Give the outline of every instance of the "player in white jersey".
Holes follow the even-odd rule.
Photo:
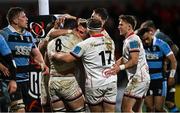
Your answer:
[[[91,37],[77,44],[74,48],[70,53],[58,54],[60,53],[51,53],[52,60],[53,59],[55,59],[60,61],[71,62],[80,58],[81,58],[82,61],[85,68],[86,75],[87,75],[85,87],[85,92],[86,100],[89,106],[91,112],[114,112],[115,110],[115,106],[117,90],[117,75],[113,75],[106,78],[105,71],[112,66],[115,62],[114,57],[114,53],[115,47],[113,40],[110,38],[106,38],[102,33],[101,35],[102,26],[101,22],[98,20],[94,19],[90,19],[89,21],[88,19],[87,27]]]
[[[50,96],[53,110],[54,111],[58,112],[59,111],[66,111],[64,110],[71,111],[75,111],[77,112],[84,111],[85,105],[84,97],[82,93],[82,91],[77,82],[75,76],[75,66],[76,68],[75,62],[67,63],[63,62],[59,62],[50,59],[50,72],[49,91]],[[60,36],[54,39],[48,43],[47,49],[47,53],[48,55],[52,52],[69,52],[75,45],[76,44],[81,41],[83,37],[80,37],[78,33],[75,34],[77,35],[70,33],[72,34],[68,34]],[[70,28],[75,30],[75,27],[77,27],[77,23],[76,20],[72,19],[66,19],[64,25],[65,28]],[[76,32],[78,32],[77,29]],[[66,106],[67,104],[67,108]]]
[[[134,30],[136,23],[136,21],[134,17],[130,15],[121,15],[119,18],[119,26],[118,26],[120,33],[121,36],[122,34],[125,38],[123,48],[123,55],[116,63],[113,68],[106,73],[116,73],[119,71],[126,69],[127,74],[128,78],[128,83],[125,89],[123,98],[122,103],[122,112],[142,112],[142,109],[143,99],[145,96],[149,87],[150,79],[148,67],[147,62],[145,57],[145,53],[141,40],[138,36],[134,34]]]
[[[91,17],[92,18],[100,20],[102,22],[102,26],[103,30],[102,28],[101,32],[106,38],[111,38],[105,29],[104,26],[109,17],[109,15],[106,9],[104,8],[97,8],[95,9],[94,9],[92,14]]]
[[[101,33],[107,38],[111,38],[105,29],[104,26],[109,17],[108,11],[104,8],[96,8],[95,10],[94,8],[92,15],[91,13],[91,18],[100,20],[102,22],[102,26],[103,30],[102,28]],[[83,18],[78,18],[74,16],[68,14],[64,14],[65,18],[71,18],[79,20],[78,21],[82,19]],[[57,31],[55,32],[54,32],[49,35],[54,36],[55,36],[59,33],[61,33]]]

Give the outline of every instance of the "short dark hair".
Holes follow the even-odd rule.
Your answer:
[[[98,9],[94,9],[93,11],[100,16],[103,20],[107,21],[109,17],[108,11],[104,8],[96,8]]]
[[[12,23],[14,18],[19,14],[22,12],[26,12],[25,11],[23,8],[19,7],[13,7],[9,9],[6,17],[9,24],[11,24]]]
[[[75,19],[66,18],[64,21],[64,27],[62,28],[67,29],[72,29],[77,28],[78,24],[77,20]]]
[[[88,19],[87,26],[87,28],[94,31],[98,31],[102,29],[102,24],[100,20],[91,18],[92,19]]]
[[[131,24],[132,28],[135,29],[137,22],[135,17],[131,15],[120,15],[119,17],[119,21],[121,19],[126,22],[130,24]]]
[[[138,29],[136,34],[142,39],[142,36],[147,32],[152,31],[148,28],[140,28]]]
[[[152,28],[156,28],[155,24],[154,24],[153,20],[147,20],[141,24],[141,28],[147,28],[151,27]]]

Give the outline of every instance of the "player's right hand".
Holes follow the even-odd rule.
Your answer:
[[[2,64],[0,62],[0,69],[3,73],[3,75],[8,77],[10,74],[10,73],[7,67],[6,67]]]

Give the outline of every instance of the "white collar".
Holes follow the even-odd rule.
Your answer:
[[[22,33],[17,32],[13,27],[14,26],[8,25],[8,27],[13,33],[24,34],[25,32],[25,31],[24,29]]]
[[[153,44],[154,46],[157,39],[154,35],[153,40]]]
[[[160,32],[160,29],[157,29],[154,34],[155,37],[157,33]]]

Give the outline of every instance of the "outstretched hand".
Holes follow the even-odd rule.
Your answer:
[[[116,75],[120,70],[118,65],[114,64],[112,67],[105,70],[103,76],[108,77],[114,75]]]

